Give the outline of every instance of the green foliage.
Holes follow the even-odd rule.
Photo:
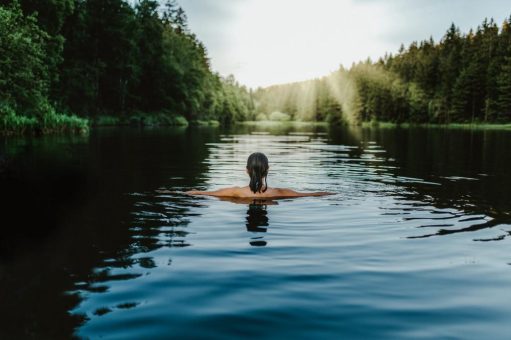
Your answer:
[[[211,126],[215,127],[220,125],[220,122],[216,120],[195,120],[190,122],[190,124],[194,126]]]
[[[238,84],[232,75],[226,78],[222,78],[218,77],[215,85],[217,89],[209,99],[212,104],[209,113],[209,118],[217,120],[224,124],[228,124],[232,122],[239,121],[250,120],[255,118],[254,111],[254,106],[251,92],[247,90],[247,88]]]
[[[170,125],[179,126],[186,126],[189,124],[185,117],[177,115],[173,115],[172,118]]]
[[[93,126],[112,126],[121,125],[121,121],[119,117],[106,115],[100,115],[102,116],[98,116],[92,121]]]
[[[42,105],[40,109],[44,110],[36,117],[29,117],[16,114],[15,110],[8,104],[4,102],[5,103],[0,103],[0,131],[6,133],[12,133],[21,134],[27,132],[40,132],[44,133],[67,132],[87,132],[89,128],[89,123],[87,119],[80,118],[74,115],[71,116],[57,113],[51,105],[47,104]]]
[[[474,31],[470,30],[467,34],[462,34],[453,23],[441,41],[435,45],[432,39],[426,40],[419,43],[415,42],[395,56],[387,56],[381,63],[385,69],[398,75],[408,84],[415,83],[421,92],[419,105],[412,115],[419,118],[421,122],[436,122],[440,123],[496,121],[505,113],[505,98],[507,93],[505,75],[506,65],[505,60],[511,46],[511,40],[509,36],[509,21],[504,21],[501,31],[494,21],[485,19],[481,25]],[[410,96],[408,103],[412,108],[418,103],[413,99],[417,96]]]
[[[270,114],[268,118],[268,119],[272,121],[282,121],[280,122],[290,121],[291,119],[290,115],[289,114],[277,111],[275,111],[271,113]]]
[[[228,123],[253,117],[253,103],[251,93],[231,76],[225,79],[212,72],[205,47],[188,28],[185,12],[172,0],[164,4],[154,0],[142,0],[135,2],[120,0],[0,0],[0,54],[2,58],[0,65],[0,99],[16,109],[16,113],[30,117],[36,117],[43,131],[58,130],[56,123],[71,129],[81,129],[79,120],[62,117],[54,112],[73,112],[82,117],[92,118],[98,125],[132,123],[147,125],[186,125],[189,120],[216,121]]]
[[[54,57],[55,40],[38,25],[36,14],[24,15],[20,5],[17,1],[13,1],[8,5],[0,7],[0,54],[2,58],[0,65],[0,131],[11,133],[22,133],[26,131],[57,132],[66,131],[88,131],[88,121],[74,116],[58,114],[53,105],[49,104],[48,98],[50,86],[53,78],[49,75],[58,62],[50,61],[49,57]]]
[[[34,117],[29,117],[16,115],[14,109],[6,103],[0,103],[0,131],[3,131],[7,133],[23,133],[27,130],[34,129],[37,124],[37,119]]]
[[[414,42],[406,49],[403,45],[396,55],[386,55],[375,63],[369,60],[355,64],[348,70],[342,68],[327,76],[317,79],[259,89],[255,92],[256,114],[268,114],[274,111],[286,112],[294,119],[327,121],[416,123],[487,122],[511,122],[511,26],[507,19],[500,29],[493,20],[485,20],[476,30],[463,35],[453,23],[439,43],[435,43],[432,38],[419,42]]]
[[[70,115],[72,116],[56,113],[52,108],[49,112],[44,115],[41,121],[41,128],[43,133],[66,132],[66,131],[75,132],[87,132],[89,128],[89,124],[87,119],[80,118],[75,115]]]
[[[498,114],[497,118],[501,121],[511,121],[511,56],[505,58],[504,64],[502,66],[502,70],[500,74],[497,79],[498,83]]]
[[[187,119],[183,116],[179,115],[171,114],[163,112],[157,113],[153,113],[135,112],[134,114],[127,118],[127,120],[121,120],[121,122],[127,123],[131,125],[144,126],[187,126],[189,123]]]
[[[268,116],[266,114],[262,113],[258,113],[255,118],[256,121],[264,121],[268,120]]]
[[[45,100],[48,88],[48,69],[45,63],[45,45],[49,36],[38,27],[34,16],[24,16],[18,3],[14,2],[9,7],[0,7],[0,54],[1,58],[0,67],[0,100],[8,103],[20,110],[24,114],[33,115],[37,112],[41,102]]]
[[[96,117],[93,122],[93,126],[116,126],[125,125],[148,126],[187,126],[189,123],[184,116],[165,113],[155,113],[151,114],[140,112],[136,112],[127,117],[122,117],[103,115]]]
[[[195,35],[188,30],[184,11],[173,2],[168,2],[163,6],[156,0],[141,0],[133,6],[123,0],[88,0],[77,3],[73,14],[64,25],[63,31],[66,41],[62,70],[61,99],[65,105],[84,116],[109,115],[129,118],[136,112],[145,112],[146,120],[151,122],[150,115],[168,110],[189,120],[216,119],[225,122],[241,119],[246,114],[245,101],[237,97],[246,96],[248,92],[233,81],[227,82],[212,72],[205,48]],[[162,117],[154,119],[160,121]]]

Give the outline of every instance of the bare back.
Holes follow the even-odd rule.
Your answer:
[[[259,192],[255,193],[250,190],[249,185],[244,187],[235,187],[225,188],[214,191],[187,191],[186,193],[190,195],[204,195],[220,197],[252,198],[277,198],[296,197],[319,196],[329,195],[333,193],[325,192],[298,192],[290,189],[284,188],[267,188],[267,190],[263,192]]]

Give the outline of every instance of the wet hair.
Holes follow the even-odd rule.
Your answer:
[[[257,152],[251,154],[248,158],[246,167],[250,178],[250,182],[249,186],[251,191],[254,193],[259,193],[267,191],[267,177],[269,166],[267,157],[262,153]],[[264,188],[262,187],[264,183]]]

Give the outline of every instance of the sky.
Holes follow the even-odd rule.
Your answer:
[[[206,46],[213,70],[224,76],[233,74],[240,83],[253,88],[309,79],[326,75],[342,66],[349,67],[354,62],[369,58],[376,60],[387,52],[395,53],[403,42],[406,46],[415,40],[424,40],[431,36],[438,42],[453,21],[464,32],[481,24],[484,18],[494,18],[499,25],[511,15],[511,0],[505,0],[276,0],[177,0],[187,14],[189,27]]]

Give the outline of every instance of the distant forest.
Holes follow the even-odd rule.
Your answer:
[[[432,38],[419,42],[413,42],[407,49],[402,45],[397,55],[388,54],[376,61],[367,60],[353,65],[349,70],[341,67],[330,75],[317,79],[259,89],[254,94],[259,119],[275,117],[285,119],[323,121],[321,120],[358,122],[369,121],[432,123],[462,122],[466,123],[489,122],[511,122],[511,17],[499,27],[493,20],[486,20],[474,31],[463,34],[453,23],[439,43],[435,43]]]
[[[195,120],[215,120],[226,123],[236,120],[245,120],[254,109],[248,89],[238,84],[232,76],[224,79],[212,71],[205,47],[189,29],[185,12],[173,0],[162,4],[154,0],[127,1],[117,0],[0,0],[0,130],[19,129],[32,125],[50,129],[62,124],[84,123],[82,118],[68,116],[74,114],[84,118],[109,117],[114,123],[134,115],[147,118],[158,117],[162,122],[176,123]]]

